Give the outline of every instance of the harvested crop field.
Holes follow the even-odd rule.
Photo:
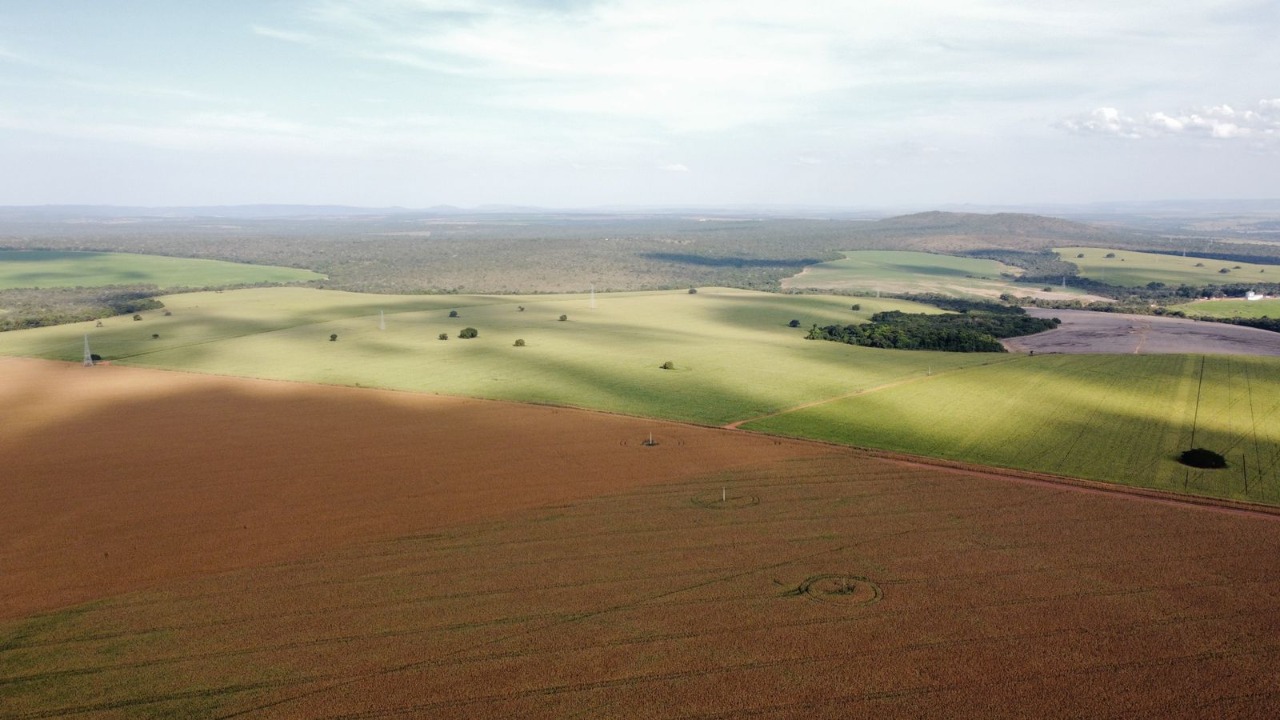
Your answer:
[[[1255,328],[1167,317],[1094,312],[1090,311],[1027,308],[1028,315],[1041,318],[1058,317],[1063,323],[1056,329],[1034,335],[1002,341],[1011,351],[1022,352],[1082,354],[1087,353],[1267,355],[1280,357],[1280,334]]]
[[[955,716],[1016,717],[1270,716],[1280,712],[1280,521],[1273,515],[1199,507],[873,457],[841,448],[598,414],[417,395],[0,359],[5,504],[0,507],[0,571],[6,579],[0,625],[0,717],[757,717]]]

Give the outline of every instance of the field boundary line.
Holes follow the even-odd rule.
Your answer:
[[[1034,471],[975,464],[952,460],[819,440],[784,436],[794,440],[801,440],[854,451],[858,454],[904,465],[929,467],[952,472],[1050,487],[1064,487],[1088,493],[1128,497],[1173,506],[1198,508],[1272,520],[1280,520],[1280,507],[1246,501],[1121,484]],[[778,437],[771,434],[750,430],[738,430],[767,437]]]
[[[835,396],[816,400],[779,410],[763,415],[738,420],[722,426],[723,429],[738,430],[744,424],[767,419],[802,410],[832,402],[889,389],[903,385],[927,380],[990,365],[1018,361],[1020,357],[1015,356],[1008,358],[959,368],[955,368],[937,373],[932,373],[921,376],[913,376]]]

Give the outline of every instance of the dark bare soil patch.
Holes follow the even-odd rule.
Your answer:
[[[1259,329],[1177,318],[1070,310],[1027,308],[1028,314],[1043,318],[1057,317],[1063,322],[1058,328],[1043,333],[1004,340],[1003,345],[1012,352],[1057,353],[1207,354],[1280,356],[1280,334]]]

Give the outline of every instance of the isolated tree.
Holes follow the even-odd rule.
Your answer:
[[[330,341],[336,341],[338,337],[336,333],[330,335],[329,338]]]
[[[792,319],[788,324],[789,327],[794,328],[800,327],[801,322],[797,319]]]
[[[134,314],[132,318],[135,321],[140,321],[144,318],[139,314]]]
[[[1078,253],[1076,257],[1079,258],[1084,258],[1086,254],[1082,253]]]
[[[688,294],[697,294],[697,289],[693,287],[689,287]]]
[[[673,361],[665,361],[661,366],[660,364],[660,369],[669,370],[675,367]]]
[[[447,333],[441,333],[437,336],[439,340],[446,340],[449,338],[448,337]]]
[[[1117,255],[1113,252],[1109,253],[1107,253],[1104,257],[1108,259],[1114,259]]]
[[[515,348],[516,347],[524,347],[526,344],[524,339],[517,339],[514,343]]]
[[[167,316],[172,316],[172,312],[171,311],[166,309],[163,313],[164,316],[169,317]]]
[[[567,321],[567,314],[563,314],[559,316],[559,321]]]
[[[475,328],[468,327],[461,330],[458,334],[459,339],[469,339],[478,337],[478,332]]]
[[[159,339],[159,334],[152,334],[152,339]]]
[[[861,310],[861,305],[859,304],[854,304],[852,305],[851,306],[851,310],[856,312]]]
[[[518,311],[523,312],[525,309],[526,308],[522,305],[521,305],[519,306],[518,307]]]

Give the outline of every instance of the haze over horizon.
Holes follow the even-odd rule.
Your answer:
[[[609,205],[796,205],[829,206],[1019,205],[1197,198],[1280,198],[1280,3],[1253,0],[1216,0],[1119,6],[1098,0],[1044,3],[863,0],[802,3],[643,0],[522,2],[467,0],[278,0],[208,3],[191,0],[126,0],[116,3],[51,0],[38,3],[0,2],[0,163],[0,205],[81,204],[163,206],[279,203],[417,207],[510,204],[555,208]]]

